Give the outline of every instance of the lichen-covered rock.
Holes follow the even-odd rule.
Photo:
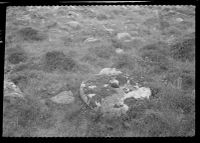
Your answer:
[[[90,79],[82,82],[80,89],[80,93],[81,97],[86,104],[93,109],[93,110],[102,112],[105,115],[115,115],[120,116],[121,114],[125,114],[129,109],[128,105],[125,104],[124,101],[130,98],[134,98],[138,100],[142,100],[146,97],[148,99],[151,94],[151,90],[147,87],[143,87],[128,75],[114,69],[109,68],[105,68],[100,71],[100,73],[95,75]]]
[[[72,92],[70,91],[64,91],[51,98],[52,101],[59,104],[70,104],[70,103],[74,102],[75,99]]]

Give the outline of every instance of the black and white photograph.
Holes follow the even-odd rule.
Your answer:
[[[41,6],[7,6],[6,11],[5,34],[4,72],[3,87],[3,126],[2,133],[3,137],[191,137],[195,136],[195,13],[196,5],[190,5],[85,5]]]

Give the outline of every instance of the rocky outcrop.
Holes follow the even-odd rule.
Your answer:
[[[105,115],[115,115],[119,116],[126,113],[129,109],[129,106],[124,103],[124,101],[130,99],[130,98],[134,98],[137,100],[149,99],[151,95],[151,91],[149,87],[144,87],[135,81],[130,76],[119,71],[114,68],[103,68],[99,73],[99,74],[94,75],[92,78],[82,82],[80,89],[80,93],[81,97],[86,104],[93,109],[93,110],[102,112]]]

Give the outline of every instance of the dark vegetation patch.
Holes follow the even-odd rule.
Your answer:
[[[96,56],[95,55],[91,55],[89,52],[85,54],[81,59],[81,61],[85,62],[92,65],[96,65],[96,64],[98,60]]]
[[[113,63],[112,67],[119,69],[124,69],[133,70],[135,66],[136,62],[136,61],[131,55],[127,54],[122,54],[120,55],[119,55],[113,58],[112,61],[113,59]]]
[[[165,29],[170,27],[170,23],[168,21],[164,20],[160,20],[159,25],[160,25],[160,29],[161,31],[164,30],[165,30]]]
[[[18,31],[18,34],[22,39],[23,40],[30,42],[40,42],[45,40],[46,38],[47,40],[47,35],[46,35],[40,31],[38,31],[38,30],[31,27],[26,27],[24,28],[23,28]]]
[[[186,30],[193,27],[194,26],[193,22],[189,21],[183,21],[179,23],[174,25],[176,27],[181,30]]]
[[[67,90],[71,90],[72,92],[72,94],[73,92],[75,96],[79,96],[80,95],[79,92],[80,86],[83,80],[84,80],[84,76],[79,76],[81,75],[77,76],[79,75],[77,74],[73,75],[68,75],[68,77],[66,77],[66,83],[67,81],[66,86]]]
[[[195,110],[194,108],[195,103],[195,99],[190,95],[186,94],[183,93],[185,92],[182,92],[174,90],[175,91],[169,91],[164,94],[163,93],[162,102],[164,107],[167,108],[168,108],[173,111],[179,114],[193,114]]]
[[[18,124],[23,127],[30,126],[38,126],[44,128],[50,128],[53,124],[52,120],[51,122],[52,116],[51,111],[50,111],[47,109],[46,109],[40,105],[36,102],[32,102],[34,103],[29,103],[26,108],[24,108],[22,107],[19,112],[19,119]]]
[[[129,119],[130,120],[135,119],[139,119],[144,116],[145,112],[147,108],[148,107],[144,106],[146,105],[139,102],[135,99],[133,98],[128,98],[130,99],[126,99],[124,103],[128,105],[130,108],[130,109],[127,113],[127,115]]]
[[[153,68],[153,72],[159,74],[167,71],[172,68],[172,64],[169,59],[169,47],[166,43],[160,42],[157,43],[148,45],[147,45],[140,49],[140,55],[147,65],[151,66]]]
[[[16,33],[14,32],[10,34],[6,34],[5,41],[5,48],[9,47],[13,44],[16,44],[17,43],[19,38],[18,37]]]
[[[36,126],[44,128],[50,128],[54,123],[53,117],[51,115],[51,111],[37,101],[32,100],[28,99],[25,100],[17,98],[15,100],[13,97],[9,98],[10,97],[5,97],[4,100],[4,108],[3,112],[4,114],[4,118],[5,122],[3,122],[4,128],[5,129],[3,134],[6,136],[15,136],[15,132],[16,133],[23,131],[22,136],[24,133],[25,135],[27,131],[31,130],[32,127],[36,127]],[[8,123],[5,121],[9,121]]]
[[[116,49],[119,49],[117,48],[122,49],[125,51],[131,50],[134,46],[135,45],[130,45],[119,40],[112,38],[111,37],[111,42],[113,47]]]
[[[152,44],[144,46],[144,47],[139,50],[141,54],[141,56],[143,59],[144,60],[149,61],[149,63],[162,64],[163,62],[163,64],[167,62],[168,49],[169,49],[167,45],[167,44],[160,42],[158,43]]]
[[[22,63],[27,61],[28,59],[28,54],[24,49],[19,46],[14,47],[16,48],[10,48],[6,50],[6,54],[8,62],[15,65],[20,63],[21,61]]]
[[[13,73],[22,72],[26,70],[38,70],[38,71],[42,70],[42,65],[39,63],[34,61],[34,59],[30,57],[26,62],[15,65],[12,69],[11,73]]]
[[[99,119],[99,120],[92,122],[92,126],[90,127],[89,136],[96,137],[104,137],[108,136],[109,137],[113,137],[117,136],[118,137],[122,137],[123,135],[122,123],[121,125],[120,122],[117,118],[115,120],[114,118],[110,119],[108,116],[108,118],[100,116]]]
[[[169,47],[167,43],[163,42],[159,41],[161,42],[159,42],[147,45],[140,49],[140,50],[141,53],[146,52],[150,52],[150,51],[154,52],[152,51],[162,54],[168,54]]]
[[[97,20],[101,21],[106,20],[108,20],[108,16],[104,14],[101,13],[96,16]]]
[[[148,136],[155,137],[171,136],[172,129],[168,122],[166,121],[164,116],[161,116],[163,115],[158,113],[154,112],[156,113],[150,113],[146,114],[146,115],[143,120],[142,122],[143,126],[144,124],[145,132],[147,132]]]
[[[71,46],[73,42],[74,41],[72,37],[62,37],[61,39],[64,43],[63,42],[64,46]]]
[[[194,61],[195,55],[195,39],[191,38],[192,39],[183,39],[176,43],[171,46],[171,56],[176,60],[184,62],[188,60],[189,61],[191,62]]]
[[[181,37],[182,33],[183,34],[181,30],[176,27],[169,27],[167,28],[166,28],[162,31],[162,35],[167,36],[165,37],[169,37],[172,36],[176,38],[176,39]]]
[[[86,8],[82,8],[77,11],[78,12],[85,18],[87,18],[94,19],[96,17],[96,13],[92,11],[89,9]]]
[[[108,46],[102,46],[104,45],[100,46],[99,46],[92,48],[89,49],[89,52],[95,55],[100,58],[107,59],[107,60],[110,59],[114,52],[114,49],[113,48]]]
[[[76,61],[71,58],[66,56],[62,51],[49,51],[51,52],[47,52],[44,56],[44,70],[47,70],[48,72],[60,70],[69,71],[73,71],[77,65]]]
[[[182,136],[195,136],[195,116],[193,115],[191,116],[190,114],[189,116],[185,116],[181,121],[180,125],[178,126],[178,130],[177,135]]]
[[[32,96],[36,96],[32,94],[36,94],[36,92],[38,96],[40,91],[39,89],[39,85],[33,85],[37,83],[39,83],[42,79],[43,81],[42,77],[43,79],[43,73],[39,71],[35,70],[36,71],[30,70],[26,70],[26,71],[15,73],[11,73],[13,74],[9,75],[9,79],[15,84],[24,92],[28,89],[30,89],[34,92],[29,94],[31,94],[31,97]]]
[[[194,89],[195,87],[195,77],[194,73],[189,70],[184,71],[184,70],[180,71],[171,71],[170,73],[170,71],[166,73],[165,80],[167,80],[167,82],[171,83],[176,86],[179,84],[180,84],[180,88],[185,91],[190,91]]]

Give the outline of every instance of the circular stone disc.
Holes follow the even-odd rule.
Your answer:
[[[86,104],[92,109],[96,111],[99,110],[104,113],[115,113],[113,114],[123,113],[128,108],[127,105],[123,104],[122,100],[127,91],[128,92],[132,90],[132,89],[136,84],[130,77],[126,75],[121,73],[122,74],[114,75],[96,75],[92,78],[81,83],[80,92],[81,97]]]

